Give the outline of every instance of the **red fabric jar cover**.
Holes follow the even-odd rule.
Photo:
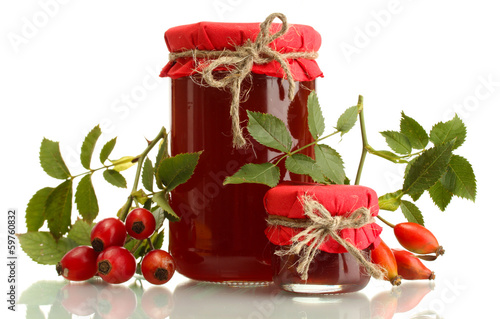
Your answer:
[[[226,49],[235,51],[235,47],[243,45],[249,39],[254,42],[260,31],[260,23],[232,23],[201,22],[193,24],[179,26],[168,29],[165,33],[165,41],[170,52],[178,52],[196,49],[217,51]],[[309,26],[295,24],[290,26],[287,33],[269,44],[272,49],[281,53],[297,52],[318,51],[321,44],[321,38],[318,32]],[[288,60],[291,72],[295,81],[310,81],[318,77],[324,77],[315,60],[298,58]],[[175,61],[171,61],[165,66],[160,74],[161,77],[170,77],[174,79],[192,75],[195,71],[205,60],[200,58],[196,61],[192,58],[179,58]],[[284,72],[276,60],[269,63],[260,65],[253,64],[252,72],[270,76],[284,78]],[[281,24],[273,23],[270,30],[272,34],[281,29]],[[223,67],[215,70],[224,70]]]
[[[301,201],[304,195],[308,195],[320,203],[334,216],[348,216],[357,209],[361,207],[366,207],[371,211],[372,216],[376,216],[379,210],[377,193],[371,189],[367,187],[355,185],[330,185],[308,184],[304,185],[282,184],[268,190],[264,198],[264,204],[267,212],[271,215],[276,215],[286,217],[293,219],[306,219]],[[375,248],[380,242],[380,235],[382,228],[375,223],[364,226],[358,229],[344,229],[339,231],[339,235],[344,239],[349,241],[360,250],[367,249],[371,244]],[[304,229],[294,229],[282,226],[269,226],[266,230],[266,235],[271,242],[276,245],[292,245],[291,239],[297,234]],[[331,237],[318,248],[326,252],[333,253],[344,253],[348,251]]]

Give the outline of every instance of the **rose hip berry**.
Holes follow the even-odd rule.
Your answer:
[[[97,259],[97,271],[99,276],[105,281],[109,283],[116,284],[126,282],[134,275],[136,268],[136,261],[132,253],[123,247],[115,246],[106,248],[103,252],[101,252]]]
[[[125,223],[126,229],[128,234],[132,237],[139,240],[146,239],[150,237],[154,232],[156,227],[156,223],[155,219],[153,215],[149,210],[142,208],[136,208],[130,212],[127,216]]]
[[[402,276],[403,279],[411,280],[426,279],[430,280],[435,279],[435,274],[431,271],[421,262],[419,258],[410,252],[405,250],[396,249],[392,249],[394,255],[397,263],[398,274]]]
[[[58,274],[69,280],[76,281],[82,281],[90,279],[96,274],[97,268],[96,262],[98,254],[92,247],[86,246],[79,246],[72,249],[65,254],[59,263],[57,263],[56,268]]]
[[[442,246],[440,246],[436,238],[429,230],[417,223],[406,222],[398,224],[394,227],[394,233],[397,239],[402,246],[408,250],[415,253],[422,254],[436,253],[436,255],[444,255],[444,250]]]
[[[393,253],[389,247],[382,241],[381,241],[379,245],[371,252],[371,258],[372,262],[386,270],[387,273],[384,279],[390,281],[392,285],[396,286],[401,284],[401,277],[398,273],[398,269],[395,257]]]
[[[165,283],[169,281],[173,275],[175,271],[176,267],[173,259],[171,255],[167,252],[163,250],[157,249],[153,250],[146,254],[142,262],[141,269],[143,275],[146,280],[151,283],[156,285],[160,285]]]
[[[120,219],[116,218],[106,218],[97,223],[93,228],[91,232],[91,239],[92,247],[98,252],[100,252],[111,246],[123,246],[127,235],[125,225]]]

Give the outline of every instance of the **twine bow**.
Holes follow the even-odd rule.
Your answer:
[[[233,146],[237,148],[241,148],[245,147],[246,143],[240,123],[239,109],[241,92],[241,85],[244,79],[250,76],[253,64],[265,64],[274,60],[278,62],[283,70],[289,83],[288,98],[293,101],[295,93],[296,85],[287,59],[294,59],[299,58],[314,59],[318,57],[317,52],[299,52],[281,53],[276,51],[269,47],[269,44],[286,33],[289,28],[285,14],[279,13],[273,13],[266,18],[260,25],[260,31],[253,43],[249,38],[242,46],[236,47],[234,51],[228,50],[217,51],[199,50],[192,50],[170,53],[170,61],[174,61],[179,58],[192,57],[193,59],[200,58],[209,59],[201,67],[199,72],[207,85],[217,88],[229,88],[232,95],[232,99],[230,109],[230,114],[232,121]],[[278,32],[271,34],[270,29],[272,22],[275,18],[279,18],[282,22],[282,27]],[[227,75],[220,79],[214,78],[214,70],[220,67],[226,67],[228,71]]]
[[[363,265],[367,272],[373,277],[379,279],[384,278],[384,273],[382,269],[369,261],[365,257],[361,251],[348,241],[342,238],[338,233],[339,230],[350,228],[357,229],[374,222],[369,209],[362,207],[353,212],[350,216],[332,216],[330,212],[320,203],[309,196],[305,195],[303,198],[303,205],[305,214],[310,220],[304,220],[283,218],[279,216],[270,215],[268,219],[268,224],[275,226],[282,226],[294,228],[306,228],[292,238],[292,245],[287,249],[276,251],[276,254],[280,256],[291,255],[299,255],[297,271],[301,276],[301,280],[307,280],[309,267],[323,242],[331,237],[346,249],[349,253],[355,257],[359,264]]]

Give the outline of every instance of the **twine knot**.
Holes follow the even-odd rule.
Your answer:
[[[291,239],[292,243],[288,249],[279,250],[275,252],[278,256],[293,255],[299,255],[297,267],[297,271],[301,276],[301,280],[307,280],[308,276],[308,271],[311,263],[318,252],[320,246],[330,237],[334,239],[356,258],[359,264],[363,265],[369,275],[375,278],[380,279],[384,277],[384,271],[378,266],[370,262],[359,249],[339,235],[338,231],[349,228],[356,229],[375,222],[369,209],[365,207],[359,208],[348,216],[332,216],[330,212],[320,203],[308,195],[304,195],[302,202],[305,215],[310,219],[293,219],[285,218],[280,216],[270,215],[268,219],[268,224],[275,226],[283,226],[293,228],[305,228]]]
[[[170,53],[170,61],[174,61],[179,58],[191,57],[194,59],[201,58],[208,59],[205,63],[201,65],[199,72],[208,86],[219,88],[229,88],[232,94],[232,99],[230,109],[232,124],[233,146],[237,148],[244,148],[246,143],[240,123],[239,110],[241,90],[241,85],[244,79],[250,76],[253,64],[265,64],[273,61],[277,61],[281,67],[289,84],[288,96],[290,100],[293,100],[295,93],[296,85],[287,59],[294,59],[298,58],[317,59],[317,52],[299,52],[281,53],[276,51],[269,47],[269,44],[286,33],[289,28],[286,16],[281,13],[273,13],[266,18],[260,25],[260,31],[253,43],[249,38],[243,45],[235,47],[235,51],[227,50],[218,51],[200,50],[192,50]],[[281,29],[272,35],[270,30],[272,22],[275,18],[281,19],[282,23]],[[226,67],[229,71],[223,78],[217,79],[214,78],[214,70],[220,67]]]

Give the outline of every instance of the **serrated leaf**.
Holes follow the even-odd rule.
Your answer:
[[[280,176],[279,168],[271,163],[255,164],[250,163],[243,166],[234,174],[225,178],[223,185],[231,184],[254,183],[262,184],[266,185],[270,187],[274,187],[278,184]]]
[[[46,305],[50,305],[54,303],[57,299],[61,289],[66,285],[67,285],[67,281],[57,280],[42,280],[36,282],[32,284],[25,290],[21,294],[19,298],[19,304],[31,305],[33,306]],[[32,318],[27,316],[26,318]]]
[[[400,132],[406,136],[409,140],[412,148],[417,149],[423,149],[428,145],[429,138],[425,130],[417,121],[410,117],[406,115],[402,111],[402,115],[400,123]]]
[[[424,222],[422,213],[421,212],[417,206],[411,202],[405,200],[401,200],[400,206],[403,213],[408,222],[417,223],[423,226],[424,226]]]
[[[164,187],[159,176],[159,171],[158,169],[160,164],[163,160],[164,159],[169,157],[168,150],[168,140],[165,138],[160,141],[159,146],[158,152],[156,157],[156,161],[154,167],[154,171],[156,184],[158,188],[163,189]]]
[[[110,160],[113,164],[114,165],[112,169],[118,172],[126,170],[131,167],[135,165],[136,161],[136,157],[132,156],[124,156],[117,160]]]
[[[29,232],[24,234],[18,234],[19,242],[24,252],[34,261],[40,264],[54,265],[58,263],[66,252],[78,245],[72,240],[67,238],[61,238],[57,240],[48,232]]]
[[[155,249],[159,249],[162,248],[163,243],[164,239],[164,230],[161,231],[156,233],[152,236],[152,242]]]
[[[162,226],[166,217],[166,213],[165,212],[161,207],[157,207],[157,209],[151,211],[153,215],[155,218],[156,226],[155,230],[159,230]]]
[[[315,182],[322,183],[326,182],[325,178],[315,160],[306,155],[297,153],[290,156],[286,158],[285,165],[286,169],[291,172],[296,174],[300,174],[310,176]]]
[[[91,179],[91,175],[87,174],[81,178],[76,189],[75,198],[75,202],[78,210],[83,219],[88,222],[92,222],[97,216],[99,211],[98,201],[96,195]]]
[[[142,182],[145,189],[151,192],[153,192],[154,172],[153,164],[149,158],[146,158],[144,162],[142,174]]]
[[[46,203],[48,198],[54,189],[55,188],[47,187],[36,192],[30,200],[27,206],[26,211],[26,215],[25,217],[27,229],[30,232],[39,230],[42,226],[46,218],[45,211],[46,207]]]
[[[426,190],[433,186],[441,177],[445,172],[451,157],[451,152],[455,141],[453,140],[443,144],[437,145],[425,151],[420,155],[417,158],[410,168],[405,178],[403,186],[403,192],[410,195],[414,200],[419,197]]]
[[[180,218],[173,210],[165,197],[165,193],[161,192],[153,195],[152,200],[157,204],[163,209],[165,213],[165,217],[170,221],[175,222],[180,220]]]
[[[105,164],[105,162],[109,157],[115,146],[116,145],[117,137],[116,137],[106,142],[106,143],[101,150],[100,155],[100,160],[102,164]]]
[[[160,179],[165,187],[166,191],[170,191],[174,189],[179,185],[186,182],[193,174],[197,164],[200,156],[202,152],[198,152],[196,153],[187,153],[177,154],[176,156],[163,159],[163,160],[160,164],[158,171]]]
[[[308,124],[309,130],[314,139],[318,139],[324,133],[325,125],[325,120],[322,113],[317,95],[315,91],[312,91],[309,95],[307,100],[308,118]]]
[[[52,235],[57,239],[58,239],[68,231],[71,224],[72,198],[73,197],[72,188],[72,180],[67,180],[55,188],[48,197],[46,204],[46,210],[45,212],[47,220],[47,225]]]
[[[392,193],[388,193],[381,196],[378,199],[379,208],[385,210],[392,211],[396,211],[400,206],[401,202],[401,198],[403,194],[401,190]]]
[[[346,179],[343,162],[339,153],[328,145],[320,144],[316,144],[314,148],[315,152],[316,162],[323,175],[329,180],[335,184],[344,184]]]
[[[428,191],[431,198],[435,204],[435,205],[439,207],[441,211],[444,211],[448,205],[451,201],[453,194],[445,188],[441,182],[442,181],[437,181]]]
[[[102,133],[100,128],[98,124],[91,130],[85,138],[83,143],[81,147],[81,151],[80,158],[83,168],[90,169],[90,165],[93,152],[97,141],[101,134]]]
[[[50,176],[54,178],[61,179],[66,179],[72,176],[71,175],[70,172],[61,156],[59,145],[59,142],[54,142],[44,138],[41,144],[39,157],[41,165],[44,171]]]
[[[445,188],[454,195],[463,198],[475,201],[476,193],[476,179],[471,164],[464,158],[460,156],[456,155],[452,155],[447,169],[441,180],[442,183]]]
[[[90,224],[81,219],[78,219],[71,227],[71,228],[68,233],[67,238],[68,238],[74,241],[77,245],[81,246],[82,245],[89,246],[91,245],[90,236],[91,231],[94,224]]]
[[[395,152],[401,154],[410,154],[412,149],[411,144],[409,138],[402,134],[402,133],[394,131],[385,131],[379,133],[383,136],[384,136],[389,147]]]
[[[358,112],[358,106],[353,106],[344,111],[344,113],[338,118],[337,123],[336,130],[342,133],[340,134],[343,135],[349,131],[353,128],[357,120]]]
[[[440,122],[433,126],[430,133],[430,139],[435,145],[442,144],[446,143],[450,141],[455,140],[453,147],[455,149],[462,145],[465,140],[466,136],[466,128],[464,124],[460,118],[456,114],[453,119],[444,123]]]
[[[103,172],[103,176],[106,181],[113,185],[121,188],[125,188],[127,187],[126,180],[120,173],[114,170],[110,170],[108,169]]]
[[[292,138],[284,122],[278,118],[270,114],[261,113],[257,112],[247,111],[249,121],[247,127],[247,129],[252,137],[261,144],[273,149],[275,149],[286,153],[290,152],[292,145]]]

